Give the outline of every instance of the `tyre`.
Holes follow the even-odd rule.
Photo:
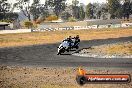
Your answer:
[[[79,49],[79,46],[76,46],[76,49]]]
[[[57,55],[61,55],[62,51],[61,53],[61,49],[57,54]]]
[[[65,50],[68,52],[69,52],[69,49]]]
[[[61,55],[60,51],[59,53],[58,51],[57,55]]]
[[[61,48],[58,52],[57,55],[60,55],[65,52],[65,48]]]

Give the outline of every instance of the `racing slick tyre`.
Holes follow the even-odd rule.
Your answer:
[[[79,46],[74,47],[77,49],[79,49]]]
[[[65,48],[63,48],[59,50],[57,54],[58,55],[60,55],[65,52]]]

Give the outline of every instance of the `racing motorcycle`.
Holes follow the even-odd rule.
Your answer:
[[[58,54],[56,55],[61,55],[63,53],[67,51],[68,52],[72,49],[76,48],[77,50],[79,48],[79,44],[80,40],[78,41],[74,38],[73,38],[71,43],[71,47],[70,44],[67,40],[65,40],[59,45],[58,50]]]
[[[59,45],[58,50],[58,54],[56,55],[61,55],[63,53],[67,51],[68,53],[69,51],[69,42],[68,41],[64,41]]]

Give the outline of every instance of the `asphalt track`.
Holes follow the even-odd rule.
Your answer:
[[[82,66],[92,68],[112,68],[127,69],[132,70],[132,58],[127,59],[123,58],[104,59],[102,58],[79,57],[70,55],[72,52],[68,53],[64,53],[66,54],[60,56],[56,55],[57,51],[57,46],[60,44],[58,43],[54,44],[40,45],[26,46],[22,47],[6,48],[1,48],[0,51],[0,65],[12,65],[37,66],[54,67],[75,67]],[[81,41],[80,46],[80,48],[86,48],[92,46],[96,46],[104,44],[110,44],[119,42],[123,42],[132,41],[132,36],[130,37],[125,37],[114,39],[105,39],[97,40],[85,41]]]

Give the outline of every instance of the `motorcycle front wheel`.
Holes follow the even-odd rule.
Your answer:
[[[65,52],[65,49],[63,47],[62,50],[61,48],[57,54],[58,55],[60,55]]]

